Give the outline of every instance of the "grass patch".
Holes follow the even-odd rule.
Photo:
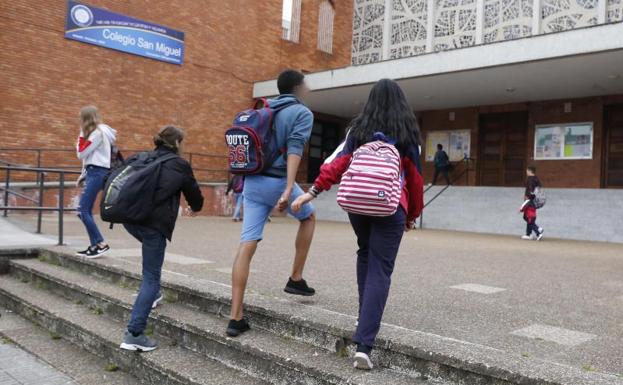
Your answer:
[[[587,372],[595,372],[596,370],[596,368],[590,364],[584,364],[582,367],[583,370]]]
[[[37,289],[43,289],[44,287],[44,285],[42,281],[40,280],[36,280],[35,285]]]
[[[119,287],[123,289],[127,289],[131,288],[131,285],[125,281],[120,281],[118,284]]]
[[[53,331],[49,331],[51,332],[49,333],[52,340],[60,340],[62,338],[61,335]]]
[[[104,368],[105,371],[110,372],[115,372],[119,370],[119,367],[114,363],[107,363]]]
[[[74,300],[74,304],[79,305],[83,305],[83,301],[79,299],[75,299],[77,300]]]
[[[29,283],[30,281],[27,277],[23,276],[21,278],[20,276],[20,281],[23,283]]]
[[[147,336],[153,336],[154,330],[153,331],[153,326],[149,325],[149,327],[148,325],[144,331],[144,334]]]
[[[13,344],[13,341],[10,339],[6,337],[1,337],[0,340],[0,344],[3,345]]]
[[[164,301],[167,303],[175,303],[179,301],[178,295],[176,293],[168,291],[165,291],[164,294]]]
[[[104,311],[101,307],[97,306],[95,306],[91,308],[91,312],[96,315],[101,315],[105,312]]]
[[[521,355],[524,357],[530,357],[530,353],[526,352],[523,352]]]

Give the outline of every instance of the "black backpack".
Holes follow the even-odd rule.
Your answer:
[[[148,219],[155,208],[155,194],[159,180],[162,163],[178,157],[178,155],[171,153],[158,157],[155,152],[141,152],[129,158],[124,165],[112,170],[105,183],[104,194],[100,204],[100,213],[102,220],[112,223],[141,223]]]

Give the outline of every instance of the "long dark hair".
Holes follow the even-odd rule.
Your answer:
[[[352,120],[349,126],[350,133],[359,145],[369,142],[373,139],[374,133],[381,132],[390,138],[396,141],[396,146],[401,152],[406,150],[411,146],[416,146],[421,144],[420,130],[415,116],[405,97],[404,93],[398,84],[390,79],[381,79],[372,87],[367,101],[361,113]]]

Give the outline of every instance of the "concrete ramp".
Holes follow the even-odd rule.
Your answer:
[[[451,186],[426,208],[423,217],[424,228],[497,234],[522,235],[525,230],[525,224],[518,210],[523,201],[523,188],[483,187],[473,187]],[[581,240],[613,242],[623,243],[623,190],[609,189],[564,189],[546,188],[547,204],[543,209],[539,210],[537,223],[545,229],[546,237]],[[323,194],[314,202],[319,220],[347,221],[348,217],[336,203],[336,188]],[[426,203],[441,190],[442,186],[435,186],[425,194]]]

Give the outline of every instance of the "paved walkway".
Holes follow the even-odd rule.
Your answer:
[[[17,247],[40,246],[49,246],[57,244],[51,238],[36,234],[20,231],[20,229],[13,224],[2,217],[0,217],[0,247]],[[15,235],[19,233],[19,237]]]
[[[623,375],[623,245],[617,244],[566,241],[547,239],[541,242],[522,241],[515,237],[424,230],[406,234],[397,260],[390,296],[384,319],[387,323],[502,349],[526,356],[536,357],[581,368]],[[295,301],[354,316],[358,313],[355,271],[355,238],[348,224],[320,222],[304,277],[318,290],[315,297],[303,299],[290,297],[282,292],[289,273],[296,226],[293,220],[278,218],[270,224],[253,263],[249,286],[254,292]],[[171,273],[229,285],[231,265],[238,242],[240,225],[223,218],[198,217],[180,219],[163,268]],[[111,231],[101,226],[114,251],[107,256],[119,264],[140,265],[139,244],[118,227]],[[72,248],[84,248],[87,239],[78,218],[68,216],[66,240]],[[54,239],[55,221],[44,221],[44,230]],[[35,221],[27,220],[22,225],[31,227]]]
[[[67,376],[39,360],[35,357],[11,344],[4,341],[0,343],[0,385],[74,385],[75,383]]]

